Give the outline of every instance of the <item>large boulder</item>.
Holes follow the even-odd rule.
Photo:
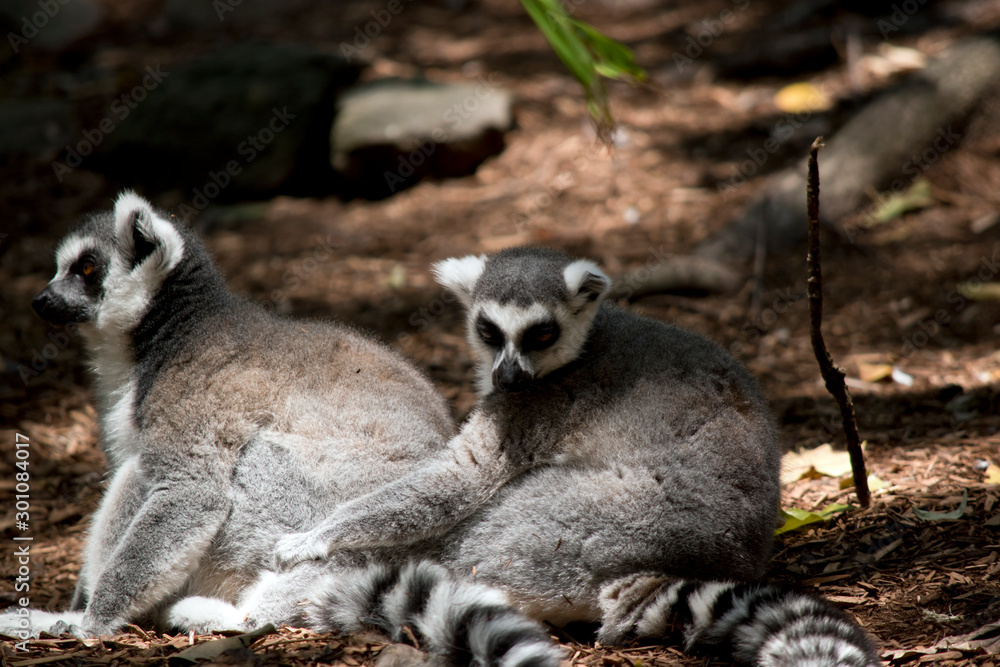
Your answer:
[[[195,208],[202,209],[213,199],[266,194],[287,186],[308,190],[318,183],[329,190],[332,175],[327,156],[328,133],[340,91],[357,79],[360,70],[339,57],[306,46],[289,44],[242,44],[221,50],[184,65],[170,68],[147,68],[137,86],[124,92],[109,108],[115,114],[93,160],[99,168],[129,183],[141,183],[146,189],[186,188],[185,194]]]
[[[342,97],[331,134],[331,163],[344,182],[345,192],[368,198],[385,197],[412,185],[424,177],[448,177],[469,175],[486,159],[503,150],[504,134],[513,125],[512,96],[488,78],[482,77],[474,84],[438,84],[421,81],[387,79],[355,87]]]

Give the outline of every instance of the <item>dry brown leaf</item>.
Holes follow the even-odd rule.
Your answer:
[[[859,374],[860,379],[866,382],[877,382],[891,376],[893,371],[893,365],[886,363],[874,363],[858,362]]]
[[[786,453],[782,460],[782,473],[781,480],[782,484],[788,484],[804,477],[815,478],[822,476],[839,477],[852,472],[848,451],[834,451],[830,444],[826,443],[814,449]]]

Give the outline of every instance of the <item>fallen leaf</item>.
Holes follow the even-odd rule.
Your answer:
[[[890,377],[893,372],[893,365],[886,363],[876,363],[858,362],[860,379],[866,382],[875,382]]]
[[[852,472],[849,454],[845,451],[835,451],[828,442],[816,448],[799,452],[787,452],[782,459],[782,484],[788,484],[804,477],[816,478],[820,476],[840,477]],[[863,450],[866,443],[862,443]]]
[[[182,667],[186,665],[192,665],[202,660],[213,660],[227,651],[245,648],[251,645],[260,637],[276,632],[275,626],[270,623],[262,627],[247,633],[231,637],[203,642],[170,657],[169,664]]]
[[[869,491],[874,492],[886,488],[888,485],[882,480],[873,474],[869,474],[867,478],[868,482]],[[849,477],[845,477],[839,480],[838,487],[840,490],[854,486],[855,486],[853,475]]]
[[[958,508],[949,512],[940,512],[924,510],[914,507],[913,510],[915,515],[922,520],[931,522],[948,521],[960,519],[963,515],[967,506],[968,496],[968,491],[964,490],[962,500]]]
[[[388,287],[397,291],[405,287],[407,282],[407,274],[405,266],[401,264],[396,264],[391,270],[386,278],[385,282]]]
[[[925,179],[918,179],[905,191],[892,194],[879,200],[879,204],[873,215],[874,222],[885,223],[895,219],[908,212],[933,205],[935,201],[931,193],[931,183]]]
[[[795,530],[809,524],[826,521],[832,516],[851,508],[850,505],[836,503],[832,503],[817,512],[805,510],[798,508],[788,508],[780,511],[785,520],[784,524],[774,532],[778,535]]]
[[[988,484],[1000,484],[1000,466],[994,463],[990,463],[986,469],[984,481]]]
[[[957,289],[960,294],[968,299],[981,301],[994,300],[1000,300],[1000,282],[990,282],[970,281],[957,285]]]
[[[779,109],[787,113],[817,112],[829,109],[832,105],[830,98],[815,86],[809,83],[799,82],[784,87],[775,94],[774,103]]]

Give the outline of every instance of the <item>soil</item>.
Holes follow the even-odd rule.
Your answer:
[[[435,259],[537,242],[595,258],[615,277],[682,255],[736,217],[772,172],[800,160],[816,135],[833,132],[859,103],[897,78],[864,59],[851,70],[842,57],[778,74],[726,80],[711,73],[717,60],[752,51],[755,37],[795,2],[709,0],[660,6],[646,0],[580,6],[578,15],[632,46],[651,79],[637,88],[613,82],[609,88],[620,130],[613,151],[597,146],[580,92],[517,3],[483,0],[459,10],[432,3],[411,5],[372,42],[367,78],[419,74],[444,82],[490,77],[515,93],[517,122],[503,153],[466,178],[425,182],[383,201],[346,200],[328,196],[287,196],[211,207],[196,221],[233,290],[294,315],[337,318],[372,329],[425,369],[462,418],[473,405],[471,359],[456,306],[444,300],[427,269]],[[942,649],[928,656],[914,651],[1000,620],[1000,486],[991,474],[999,460],[1000,302],[967,298],[958,286],[969,280],[995,281],[1000,261],[1000,130],[994,105],[984,104],[956,147],[936,156],[920,175],[931,182],[934,203],[848,238],[824,237],[824,331],[833,356],[848,372],[870,472],[882,482],[869,509],[858,508],[852,488],[831,477],[806,478],[787,484],[782,506],[816,510],[836,501],[855,505],[832,519],[779,537],[769,579],[818,591],[849,611],[880,643],[884,658],[898,664],[996,665],[1000,659],[984,650]],[[107,481],[80,340],[64,329],[44,326],[28,305],[53,274],[53,245],[79,215],[108,205],[121,184],[81,169],[58,182],[50,157],[5,157],[0,168],[0,216],[11,235],[0,240],[1,441],[5,450],[0,485],[13,499],[15,440],[30,440],[31,512],[29,530],[17,530],[13,500],[0,520],[7,545],[13,536],[31,535],[31,607],[65,609],[75,587],[87,526]],[[769,257],[759,287],[750,279],[736,295],[653,295],[628,306],[639,312],[699,331],[726,346],[760,378],[790,450],[843,443],[838,410],[821,383],[809,339],[803,247],[787,255]],[[88,62],[123,70],[153,58],[177,63],[221,40],[294,38],[337,50],[380,2],[308,3],[308,10],[271,22],[159,34],[156,20],[164,2],[103,0],[109,14],[102,32],[62,57],[27,54],[0,74],[0,86],[8,90],[55,88],[61,70],[80,72]],[[3,664],[122,665],[165,661],[193,640],[134,629],[105,640],[42,639],[23,654],[4,644]],[[385,649],[383,641],[283,629],[217,659],[218,663],[371,665]],[[935,5],[950,21],[892,35],[893,43],[934,55],[958,38],[1000,26],[996,3],[972,0]],[[585,629],[552,630],[574,665],[703,665],[671,644],[596,647]],[[829,111],[789,117],[772,102],[779,88],[798,81],[813,82],[836,101]],[[686,71],[672,57],[725,9],[735,16]],[[795,132],[736,188],[720,191],[781,123]],[[891,364],[913,381],[861,380],[876,364]],[[951,511],[965,505],[960,519],[923,520],[915,510]],[[191,199],[190,192],[172,191],[154,197],[168,209]],[[858,19],[833,10],[818,20],[838,27]],[[3,550],[2,573],[17,572],[12,548]],[[5,587],[0,605],[13,605],[18,595]],[[875,57],[879,45],[869,37],[862,52]]]

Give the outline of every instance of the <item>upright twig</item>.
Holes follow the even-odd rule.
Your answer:
[[[807,202],[809,224],[807,261],[808,269],[807,289],[810,311],[810,334],[812,346],[827,390],[834,398],[839,406],[850,458],[857,496],[862,507],[870,506],[870,494],[864,457],[860,442],[852,400],[845,382],[845,372],[834,363],[825,344],[821,330],[822,318],[822,285],[819,232],[819,198],[818,151],[823,146],[822,137],[818,137],[811,146],[808,165]]]

